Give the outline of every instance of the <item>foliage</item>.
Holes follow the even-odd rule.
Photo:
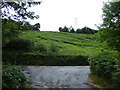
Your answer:
[[[2,37],[3,41],[2,39],[3,46],[11,40],[17,37],[18,33],[19,34],[17,30],[18,29],[20,28],[20,24],[22,24],[12,20],[3,19],[2,22]]]
[[[37,22],[34,26],[33,30],[39,30],[40,26],[39,22],[38,24]]]
[[[118,51],[120,51],[120,47],[119,49],[120,45],[120,1],[118,2],[110,2],[104,5],[103,12],[103,23],[100,28],[101,28],[99,31],[100,39],[103,43],[104,41],[108,47],[115,49]]]
[[[94,57],[101,53],[103,49],[100,43],[96,40],[96,38],[97,34],[81,34],[62,32],[47,32],[43,31],[39,32],[40,31],[27,30],[23,30],[25,31],[21,31],[18,37],[19,38],[23,38],[26,40],[28,40],[34,43],[34,46],[32,51],[23,52],[7,50],[3,50],[3,57],[2,57],[4,62],[8,62],[20,65],[44,65],[42,66],[47,65],[89,65],[87,59],[89,57]],[[52,49],[56,49],[57,47],[57,51],[53,54],[50,48],[53,47]],[[45,47],[45,53],[43,49],[42,53],[39,49],[39,47]],[[109,50],[112,54],[117,54],[115,53],[117,52]],[[108,51],[107,49],[105,49],[103,50]],[[53,42],[54,46],[52,44]]]
[[[81,29],[77,29],[76,32],[77,33],[89,34],[93,34],[97,33],[97,30],[94,30],[87,27],[85,27]]]
[[[47,48],[44,44],[40,42],[40,44],[39,42],[35,48],[35,50],[37,50],[41,53],[47,53]]]
[[[12,40],[3,47],[3,49],[12,50],[16,50],[27,51],[31,51],[33,46],[33,43],[31,41],[23,39],[16,39]]]
[[[19,30],[32,30],[33,26],[29,24],[31,23],[23,21],[23,25],[21,25],[21,29]]]
[[[70,33],[75,33],[75,30],[72,28],[70,31]]]
[[[19,70],[20,69],[14,66],[8,65],[3,65],[3,66],[2,70],[3,68],[2,73],[2,87],[5,88],[25,88],[26,83],[27,85],[27,80],[23,73]]]
[[[120,72],[117,72],[113,73],[112,79],[115,84],[116,82],[116,86],[120,86],[119,83],[120,85]]]
[[[80,66],[78,65],[84,66],[88,66],[89,64],[86,56],[78,55],[80,56],[76,56],[60,55],[46,55],[30,54],[24,54],[26,53],[22,54],[18,54],[20,53],[16,54],[16,52],[13,56],[13,51],[11,54],[8,50],[6,53],[4,51],[3,56],[3,60],[5,63],[9,63],[19,65],[32,65],[47,66],[54,66],[52,65],[59,66]]]
[[[116,55],[114,56],[107,52],[103,52],[103,53],[95,57],[90,59],[90,66],[91,72],[94,76],[95,75],[99,77],[102,77],[103,79],[111,81],[111,83],[115,84],[115,85],[119,84],[120,81],[119,76],[120,75],[118,71],[116,70],[119,68],[114,67],[118,65],[119,64],[114,62],[117,60],[119,60],[119,59]]]
[[[32,25],[28,22],[23,21],[24,24],[21,26],[21,30],[39,30],[40,26],[40,25],[41,24],[37,23],[34,25]]]
[[[82,55],[89,56],[94,56],[100,53],[102,48],[101,43],[98,42],[96,38],[97,35],[95,34],[78,34],[74,33],[60,32],[48,32],[40,31],[42,32],[36,31],[28,31],[26,30],[22,32],[21,33],[19,36],[21,38],[23,38],[31,41],[34,42],[36,48],[37,44],[39,48],[39,43],[45,44],[44,45],[47,47],[48,51],[51,46],[51,43],[55,44],[58,48],[59,49],[57,53],[60,55],[74,55],[76,56],[82,53]],[[36,54],[40,51],[36,52],[38,51],[33,51],[30,53],[36,53]]]
[[[64,28],[60,27],[59,28],[59,32],[68,32],[73,33],[77,32],[75,33],[88,34],[94,34],[98,32],[97,30],[94,30],[88,27],[85,27],[81,29],[77,29],[76,32],[72,26],[69,28],[65,26]]]
[[[62,32],[62,27],[59,27],[59,32]]]
[[[113,61],[107,61],[110,60],[103,57],[99,58],[91,59],[90,63],[91,67],[91,71],[93,74],[101,76],[105,78],[111,78],[112,73],[115,71],[114,65]]]
[[[59,31],[62,32],[69,32],[69,30],[65,25],[64,28],[59,27]]]
[[[27,22],[16,21],[9,19],[11,20],[3,19],[2,20],[2,42],[4,47],[5,45],[5,44],[14,39],[18,38],[18,36],[20,32],[20,30],[39,30],[39,28],[40,24],[38,23],[34,25],[32,25]]]
[[[56,44],[52,43],[50,46],[49,50],[51,54],[57,54],[59,50],[59,48]]]
[[[77,29],[76,32],[76,33],[80,33],[81,31],[81,29]]]
[[[115,88],[117,87],[112,84],[111,85],[111,81],[108,81],[103,78],[99,76],[97,76],[93,74],[90,73],[89,76],[89,81],[92,83],[89,83],[98,88],[106,89],[107,88],[108,89]]]
[[[112,85],[116,86],[114,87],[119,87],[120,85],[120,56],[119,51],[120,53],[120,47],[119,49],[120,45],[120,1],[118,2],[111,2],[104,4],[103,11],[103,23],[100,28],[99,32],[98,36],[99,34],[99,40],[105,43],[107,47],[108,47],[114,50],[117,50],[118,52],[115,56],[112,54],[107,53],[103,52],[103,53],[96,57],[91,59],[90,61],[91,69],[92,74],[96,76],[101,77],[104,79],[106,79],[110,81]]]
[[[120,29],[120,1],[118,2],[111,2],[104,4],[103,11],[103,24],[100,26],[103,28],[107,28],[115,30]]]
[[[22,30],[23,28],[24,27],[28,26],[28,25],[30,26],[30,24],[26,23],[28,24],[26,26],[21,26],[23,25],[23,22],[22,21],[28,18],[32,19],[36,18],[40,18],[39,17],[34,15],[34,12],[28,11],[27,9],[35,5],[38,5],[42,2],[32,2],[20,1],[14,0],[14,2],[9,2],[6,0],[4,0],[1,4],[0,2],[0,7],[2,15],[1,13],[0,18],[2,18],[2,33],[3,39],[2,37],[3,41],[2,39],[3,42],[3,46],[11,40],[16,38],[18,35],[18,30]]]
[[[115,30],[107,28],[103,29],[100,29],[99,32],[99,41],[100,41],[106,44],[106,47],[108,47],[115,50],[120,51],[120,47],[119,49],[120,45],[120,38],[119,33],[120,35],[120,30]]]
[[[37,17],[36,15],[35,17],[34,12],[28,11],[27,9],[35,5],[38,5],[42,2],[34,2],[20,1],[14,0],[14,2],[9,2],[6,0],[3,1],[5,2],[0,3],[1,9],[2,13],[1,11],[2,15],[0,17],[3,18],[10,19],[14,19],[19,21],[24,19],[31,18],[29,19],[39,18],[38,14]],[[13,11],[14,13],[15,14],[12,13]]]

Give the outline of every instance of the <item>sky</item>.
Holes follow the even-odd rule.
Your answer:
[[[103,2],[107,2],[109,0],[42,0],[42,3],[38,6],[33,7],[28,10],[33,11],[34,11],[36,15],[39,15],[40,17],[39,19],[31,20],[27,20],[33,25],[40,22],[41,26],[40,30],[43,31],[58,31],[59,27],[63,27],[65,26],[69,27],[72,26],[75,30],[79,28],[82,28],[86,26],[91,28],[93,29],[97,29],[96,25],[98,25],[102,23],[102,12]]]

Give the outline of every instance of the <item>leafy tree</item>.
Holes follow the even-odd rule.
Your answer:
[[[103,24],[101,25],[101,29],[99,30],[100,40],[105,43],[107,43],[105,44],[113,49],[115,49],[119,51],[120,53],[120,1],[118,2],[110,2],[104,5],[103,10]]]
[[[62,30],[62,32],[69,32],[69,29],[65,26]]]
[[[64,28],[60,27],[59,26],[59,31],[62,32],[69,32],[69,30],[65,25]]]
[[[77,33],[81,33],[81,29],[77,29],[76,32]]]
[[[81,29],[77,29],[76,32],[76,33],[89,34],[93,34],[97,33],[97,30],[94,30],[88,27],[85,27]]]
[[[39,30],[40,26],[40,25],[41,24],[37,23],[32,27],[34,27],[33,30]]]
[[[20,20],[18,21],[22,20],[21,21],[24,19],[31,18],[29,19],[39,18],[38,14],[37,16],[35,16],[34,13],[35,12],[27,11],[27,9],[35,5],[38,5],[42,2],[30,2],[22,1],[14,0],[14,2],[7,2],[7,0],[4,0],[1,4],[0,2],[0,7],[2,15],[1,13],[0,17],[3,18],[9,19]],[[13,13],[14,11],[14,15]]]
[[[71,33],[75,33],[75,31],[73,27],[71,26],[70,25],[69,32]]]
[[[103,8],[103,25],[102,23],[101,28],[105,28],[114,29],[115,30],[120,29],[120,1],[118,2],[110,2],[105,4]]]
[[[81,29],[81,33],[90,34],[92,33],[92,29],[88,28],[89,27],[85,27]]]
[[[17,22],[12,20],[3,19],[2,22],[3,26],[2,24],[2,43],[4,47],[4,43],[5,44],[12,39],[17,37],[18,33],[16,30],[19,28],[20,28],[20,23]]]
[[[2,34],[3,32],[2,37],[3,37],[2,40],[3,38],[2,42],[3,40],[3,45],[12,39],[16,38],[18,34],[18,31],[16,31],[24,28],[21,26],[23,23],[22,21],[28,18],[32,19],[36,18],[40,18],[37,16],[39,15],[35,16],[34,13],[35,12],[27,11],[27,9],[35,5],[38,5],[42,2],[32,2],[20,1],[14,0],[14,2],[7,2],[7,0],[4,0],[1,4],[0,2],[0,7],[1,11],[0,18],[2,18]],[[26,24],[29,26],[29,25],[27,22]]]
[[[62,32],[62,27],[59,27],[59,32]]]
[[[70,33],[75,33],[75,31],[73,27],[70,31]]]
[[[23,25],[21,26],[21,30],[31,30],[31,26],[29,22],[23,22]]]

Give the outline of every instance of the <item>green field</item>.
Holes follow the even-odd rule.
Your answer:
[[[63,66],[70,65],[89,65],[88,60],[90,58],[96,57],[104,51],[105,52],[110,52],[113,56],[115,53],[115,51],[103,48],[102,43],[99,42],[97,36],[99,35],[95,34],[81,34],[62,32],[50,32],[40,31],[27,30],[23,31],[20,31],[20,33],[18,37],[19,39],[23,39],[31,41],[33,43],[32,50],[30,51],[17,51],[13,50],[13,51],[4,50],[3,53],[3,61],[5,62],[9,62],[13,64],[13,63],[19,65],[48,65],[46,66],[57,65]],[[52,50],[55,50],[53,53]],[[23,48],[22,46],[21,49]]]
[[[94,34],[76,34],[72,33],[60,32],[51,32],[39,31],[41,32],[37,31],[25,31],[21,33],[19,37],[25,39],[27,39],[33,42],[34,42],[34,46],[36,47],[38,45],[42,43],[43,44],[48,48],[51,47],[49,46],[53,44],[56,45],[59,49],[59,50],[57,54],[60,55],[74,55],[76,56],[81,54],[87,56],[91,57],[99,54],[100,52],[101,54],[101,50],[103,50],[101,43],[97,41],[96,36],[97,38],[97,33],[96,35]],[[31,53],[38,54],[37,51],[34,51]]]

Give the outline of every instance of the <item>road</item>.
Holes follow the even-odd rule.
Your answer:
[[[28,79],[28,81],[34,89],[35,88],[94,88],[94,87],[88,84],[88,75],[90,72],[89,66],[21,66],[23,72]]]

